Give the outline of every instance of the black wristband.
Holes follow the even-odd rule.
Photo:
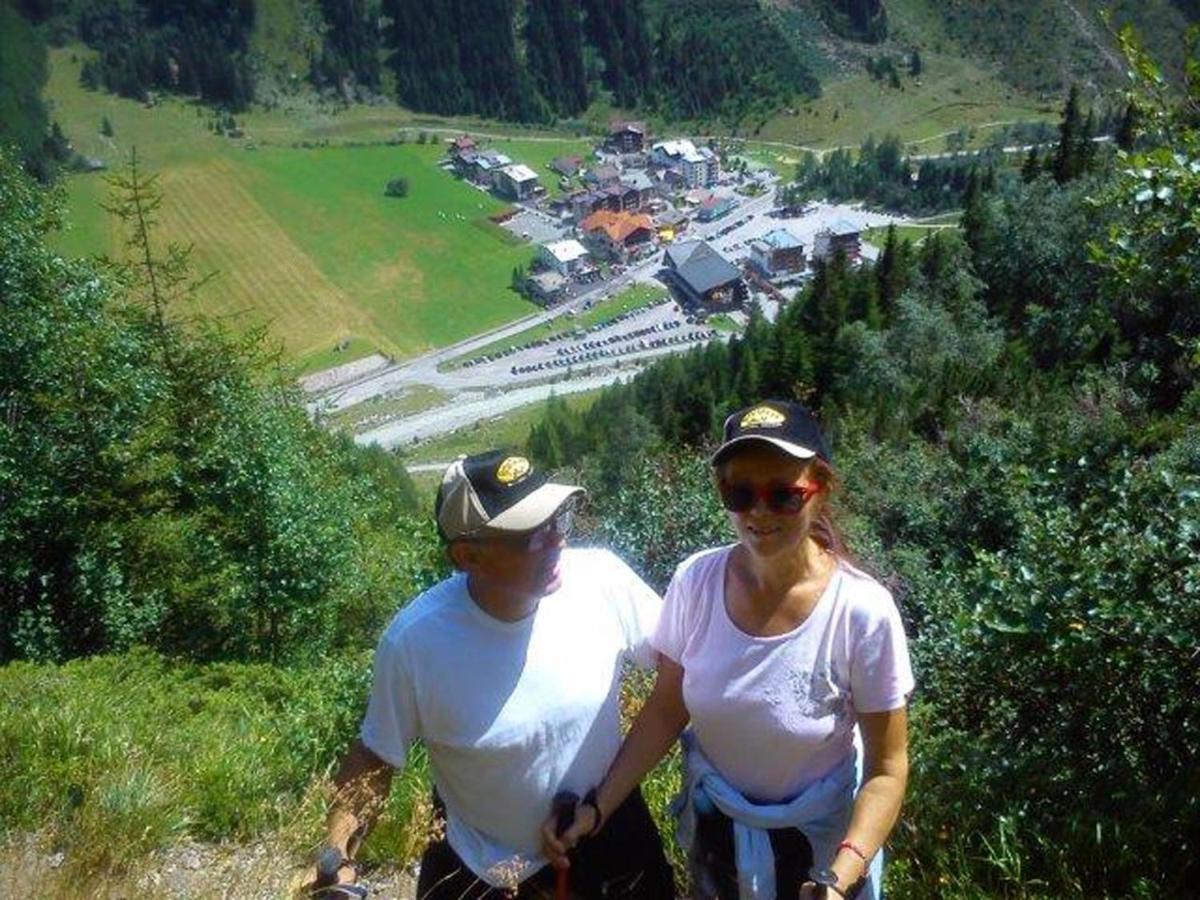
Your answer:
[[[593,786],[584,796],[581,801],[581,805],[586,806],[590,806],[595,812],[595,822],[593,826],[584,837],[592,837],[599,831],[603,823],[603,816],[597,801],[597,789]]]

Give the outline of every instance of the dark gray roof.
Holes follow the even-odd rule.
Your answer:
[[[687,283],[696,293],[701,294],[741,277],[741,271],[705,242],[699,241],[691,241],[671,245],[666,252],[667,258],[679,277]]]

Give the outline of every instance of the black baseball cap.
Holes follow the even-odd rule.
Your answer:
[[[723,435],[723,442],[710,459],[713,466],[721,464],[736,448],[752,442],[767,443],[798,459],[819,458],[829,463],[832,459],[823,433],[815,417],[807,407],[791,401],[767,400],[736,411],[725,420]]]
[[[551,482],[546,474],[536,469],[525,456],[501,450],[494,450],[459,458],[446,469],[435,502],[435,517],[442,536],[449,541],[476,535],[481,532],[503,532],[520,533],[534,530],[546,522],[570,499],[585,492],[582,487]]]

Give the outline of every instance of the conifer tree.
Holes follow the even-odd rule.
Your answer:
[[[1023,182],[1030,183],[1035,180],[1041,172],[1041,163],[1037,145],[1031,145],[1021,171],[1021,175]]]
[[[1060,137],[1052,165],[1052,172],[1057,183],[1063,184],[1075,178],[1080,171],[1078,158],[1080,135],[1083,129],[1082,117],[1079,107],[1079,96],[1078,87],[1073,84],[1070,89],[1059,126]]]

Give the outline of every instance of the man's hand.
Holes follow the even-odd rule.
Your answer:
[[[294,892],[294,897],[298,900],[310,898],[323,888],[330,887],[334,885],[355,885],[357,877],[357,873],[352,865],[344,865],[338,868],[334,880],[327,880],[322,878],[317,865],[313,864],[308,867]],[[329,896],[337,896],[335,893]]]
[[[585,837],[591,834],[597,824],[598,812],[594,806],[587,804],[577,804],[574,809],[574,815],[567,827],[559,833],[559,815],[553,812],[544,822],[542,828],[542,851],[554,867],[561,869],[569,867],[568,853]]]

